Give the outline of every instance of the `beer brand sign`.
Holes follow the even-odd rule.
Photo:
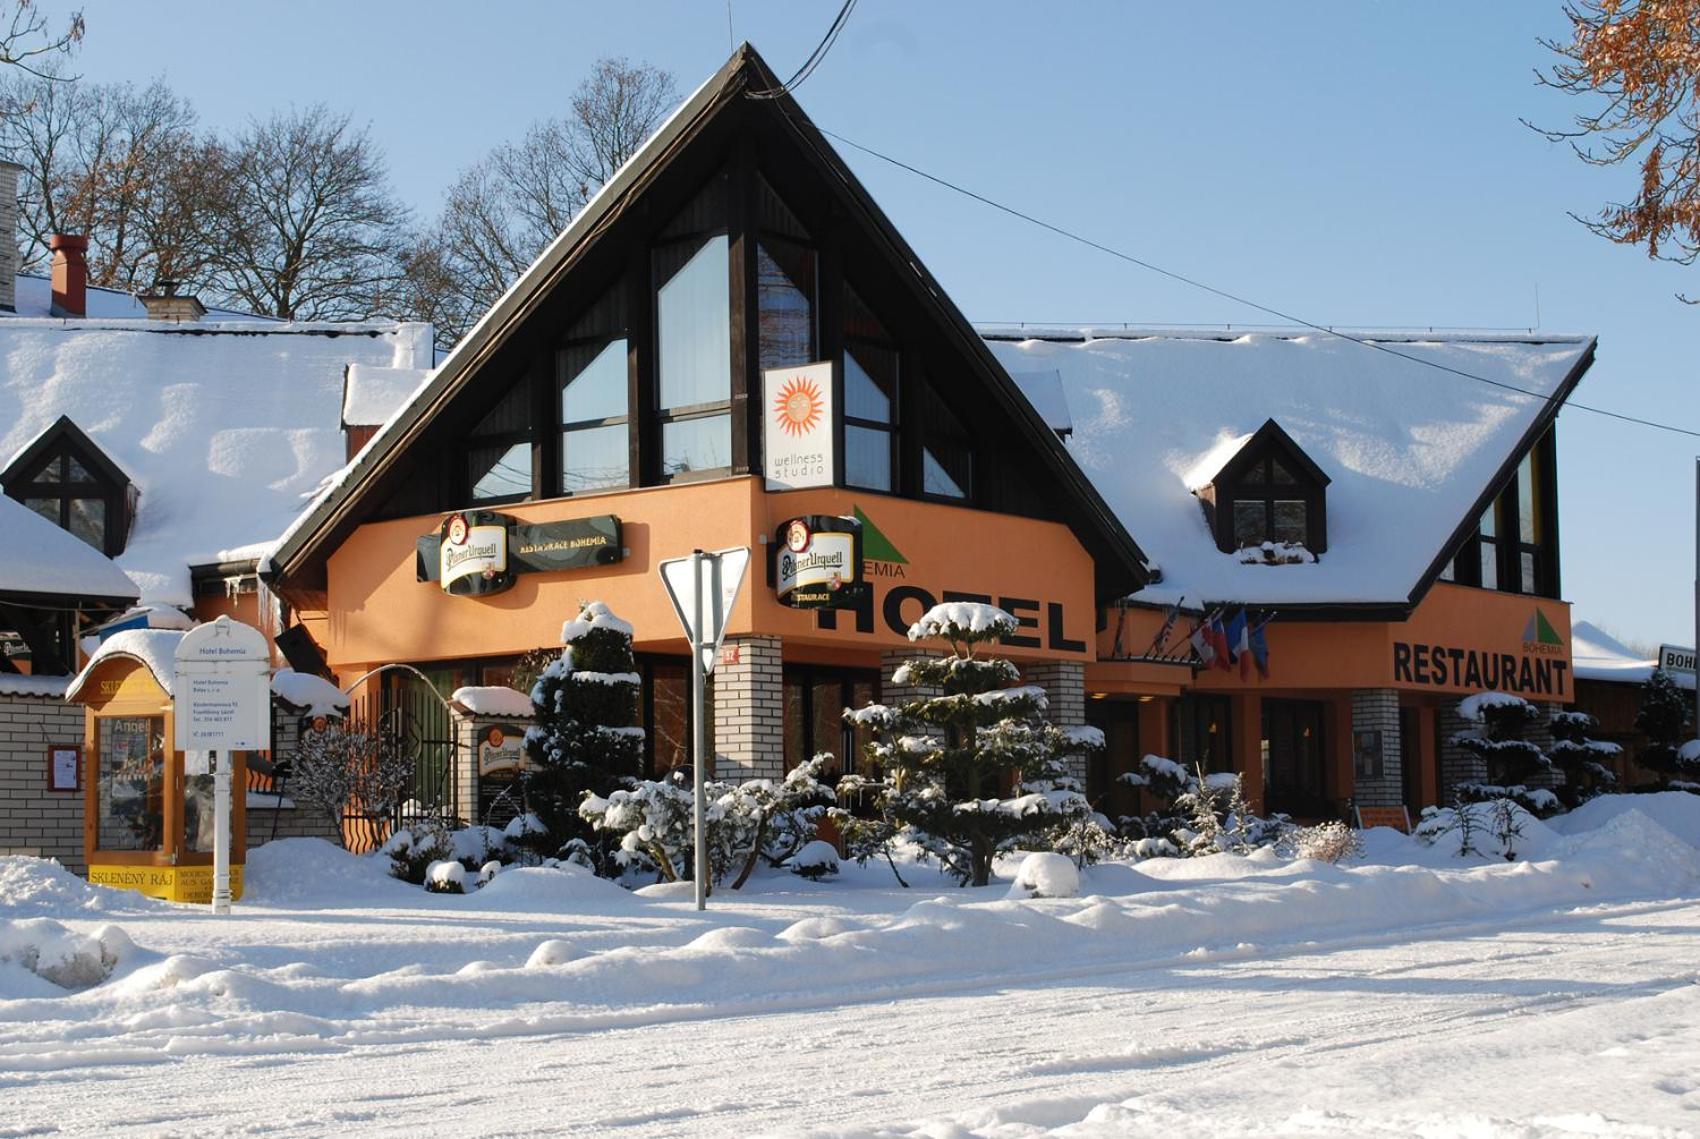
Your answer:
[[[525,523],[493,511],[467,510],[446,517],[437,532],[417,539],[416,577],[419,582],[437,582],[446,593],[459,596],[486,596],[511,588],[518,574],[568,571],[616,563],[624,558],[619,517],[607,515],[551,522]]]
[[[778,528],[775,583],[779,601],[794,608],[823,609],[849,607],[864,590],[861,582],[863,561],[860,524],[854,519],[829,516],[803,516],[786,521]]]
[[[833,366],[828,362],[764,371],[763,427],[763,451],[766,489],[770,491],[832,486],[835,478],[835,403],[833,393]]]
[[[455,514],[444,520],[439,534],[438,563],[438,579],[443,590],[453,595],[485,595],[500,592],[512,586],[514,579],[508,565],[507,517],[492,512],[469,511]]]

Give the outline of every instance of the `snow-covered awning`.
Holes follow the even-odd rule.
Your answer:
[[[167,696],[173,693],[175,652],[185,632],[178,630],[152,629],[132,629],[118,632],[104,641],[73,680],[65,694],[65,700],[74,701],[81,695],[83,687],[94,672],[106,661],[117,658],[131,658],[145,666]]]

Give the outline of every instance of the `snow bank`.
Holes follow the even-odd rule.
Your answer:
[[[458,688],[451,693],[450,701],[473,715],[514,718],[531,718],[535,710],[529,696],[507,686],[468,686]]]
[[[22,970],[63,989],[80,989],[98,984],[108,978],[117,964],[133,953],[134,946],[129,937],[116,925],[102,925],[89,935],[75,931],[50,918],[26,918],[0,922],[0,996],[15,985],[15,976],[8,985],[7,972]]]
[[[1072,860],[1065,855],[1051,852],[1037,852],[1027,856],[1020,865],[1009,893],[1010,898],[1030,897],[1039,898],[1070,898],[1078,896],[1080,889],[1080,873]]]
[[[367,905],[417,896],[417,888],[391,877],[388,857],[352,854],[320,838],[288,838],[266,843],[248,852],[244,884],[244,902],[281,906],[304,907],[346,905]]]
[[[1558,835],[1572,836],[1603,828],[1619,817],[1633,812],[1694,847],[1700,848],[1700,796],[1684,791],[1665,791],[1651,794],[1599,796],[1568,813],[1548,820],[1545,825]]]
[[[35,915],[61,917],[115,914],[164,909],[165,904],[145,897],[136,892],[92,885],[80,876],[69,872],[55,860],[16,855],[0,857],[0,913],[9,918]]]

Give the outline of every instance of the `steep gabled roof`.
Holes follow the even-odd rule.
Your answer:
[[[1399,615],[1419,601],[1523,456],[1544,433],[1594,358],[1595,340],[1587,336],[1378,333],[1373,338],[1403,353],[1531,393],[1480,383],[1336,337],[1310,332],[1284,334],[1157,330],[981,330],[1010,371],[1059,370],[1076,427],[1068,448],[1161,569],[1162,580],[1139,593],[1139,601],[1252,602],[1296,615],[1310,609]],[[1329,550],[1314,565],[1247,565],[1218,550],[1193,491],[1251,443],[1255,425],[1271,422],[1333,479],[1328,491]]]
[[[1326,487],[1331,479],[1272,417],[1256,431],[1245,437],[1216,465],[1212,462],[1202,462],[1194,467],[1187,480],[1194,487],[1214,482],[1237,479],[1246,468],[1273,448],[1286,457],[1293,466],[1318,485]],[[1210,451],[1211,459],[1223,457],[1225,448]]]
[[[375,506],[384,488],[380,484],[432,422],[539,308],[613,223],[709,124],[740,103],[768,109],[783,125],[805,160],[812,163],[838,197],[848,216],[859,224],[972,370],[995,407],[1013,423],[1061,488],[1065,516],[1097,561],[1101,588],[1127,593],[1145,582],[1144,558],[1130,536],[1045,423],[842,160],[789,95],[757,101],[744,101],[745,91],[777,89],[779,81],[751,46],[745,43],[709,81],[703,83],[610,180],[444,360],[435,374],[387,424],[278,542],[262,570],[270,577],[317,582],[325,558]]]
[[[67,415],[62,415],[28,443],[0,471],[0,488],[12,488],[13,482],[31,469],[45,454],[66,444],[83,456],[85,463],[107,482],[121,487],[132,481],[129,475]]]

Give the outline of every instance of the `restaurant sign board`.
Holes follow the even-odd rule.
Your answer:
[[[610,515],[529,524],[494,511],[466,510],[447,516],[436,533],[418,538],[416,554],[416,580],[439,583],[445,592],[459,596],[487,596],[511,588],[518,574],[560,572],[611,564],[623,559],[620,518]]]

